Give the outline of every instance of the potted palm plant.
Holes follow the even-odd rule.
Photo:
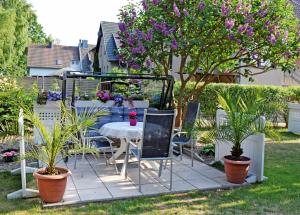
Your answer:
[[[39,169],[33,174],[36,179],[40,196],[43,201],[47,203],[53,203],[61,201],[65,191],[68,176],[71,174],[70,170],[56,165],[63,159],[62,152],[67,142],[71,141],[79,147],[80,144],[76,144],[79,140],[77,136],[80,130],[93,125],[96,119],[92,114],[77,117],[69,111],[62,105],[61,117],[61,121],[54,123],[52,131],[50,132],[42,121],[34,113],[26,112],[24,116],[38,130],[43,141],[43,144],[39,145],[34,145],[30,151],[26,153],[26,157],[29,158],[37,159],[46,165],[45,167]],[[82,148],[77,148],[74,150],[82,150]]]
[[[233,143],[230,155],[224,156],[224,164],[226,176],[228,181],[234,183],[240,184],[244,182],[249,170],[251,159],[243,155],[242,142],[248,137],[257,133],[264,132],[265,128],[261,120],[262,110],[264,99],[260,98],[256,95],[251,95],[251,98],[244,95],[243,96],[239,95],[235,96],[230,95],[227,93],[218,94],[218,102],[222,109],[226,112],[227,116],[226,121],[218,126],[216,133],[218,139]]]

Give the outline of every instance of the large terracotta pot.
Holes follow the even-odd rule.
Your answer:
[[[245,182],[245,179],[248,174],[249,166],[250,168],[251,159],[246,157],[241,157],[244,159],[241,161],[236,161],[229,158],[232,156],[225,156],[224,159],[224,164],[226,176],[228,181],[232,183],[239,184],[241,184]]]
[[[67,180],[67,177],[72,174],[71,173],[68,169],[60,167],[56,167],[56,168],[60,174],[58,175],[44,175],[45,171],[45,168],[38,169],[37,171],[33,173],[33,174],[36,179],[39,192],[41,199],[46,203],[53,203],[60,202],[62,199],[65,192]]]

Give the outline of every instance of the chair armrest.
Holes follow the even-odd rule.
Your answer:
[[[178,132],[173,135],[172,139],[176,136],[181,136],[183,134],[188,134],[188,132],[186,132],[180,131],[182,132]]]

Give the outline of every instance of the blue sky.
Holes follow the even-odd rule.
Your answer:
[[[45,32],[52,35],[52,37],[60,40],[60,44],[65,45],[77,45],[80,38],[81,39],[88,39],[90,44],[96,44],[97,37],[100,21],[118,21],[117,15],[120,8],[129,2],[126,0],[27,0],[33,7],[37,14],[39,23],[43,25]],[[138,0],[132,0],[136,2]]]

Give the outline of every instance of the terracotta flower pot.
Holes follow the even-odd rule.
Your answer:
[[[68,169],[60,167],[56,167],[60,174],[58,175],[45,175],[45,168],[38,169],[37,171],[33,173],[33,174],[36,179],[39,192],[41,199],[46,203],[53,203],[60,202],[62,199],[65,192],[67,180],[67,177],[72,174],[71,173]]]
[[[245,182],[245,179],[248,174],[249,166],[250,168],[251,159],[246,157],[241,157],[244,159],[241,161],[236,161],[231,159],[230,160],[231,156],[225,156],[224,159],[224,164],[226,176],[228,181],[232,183],[239,184],[241,184]]]

